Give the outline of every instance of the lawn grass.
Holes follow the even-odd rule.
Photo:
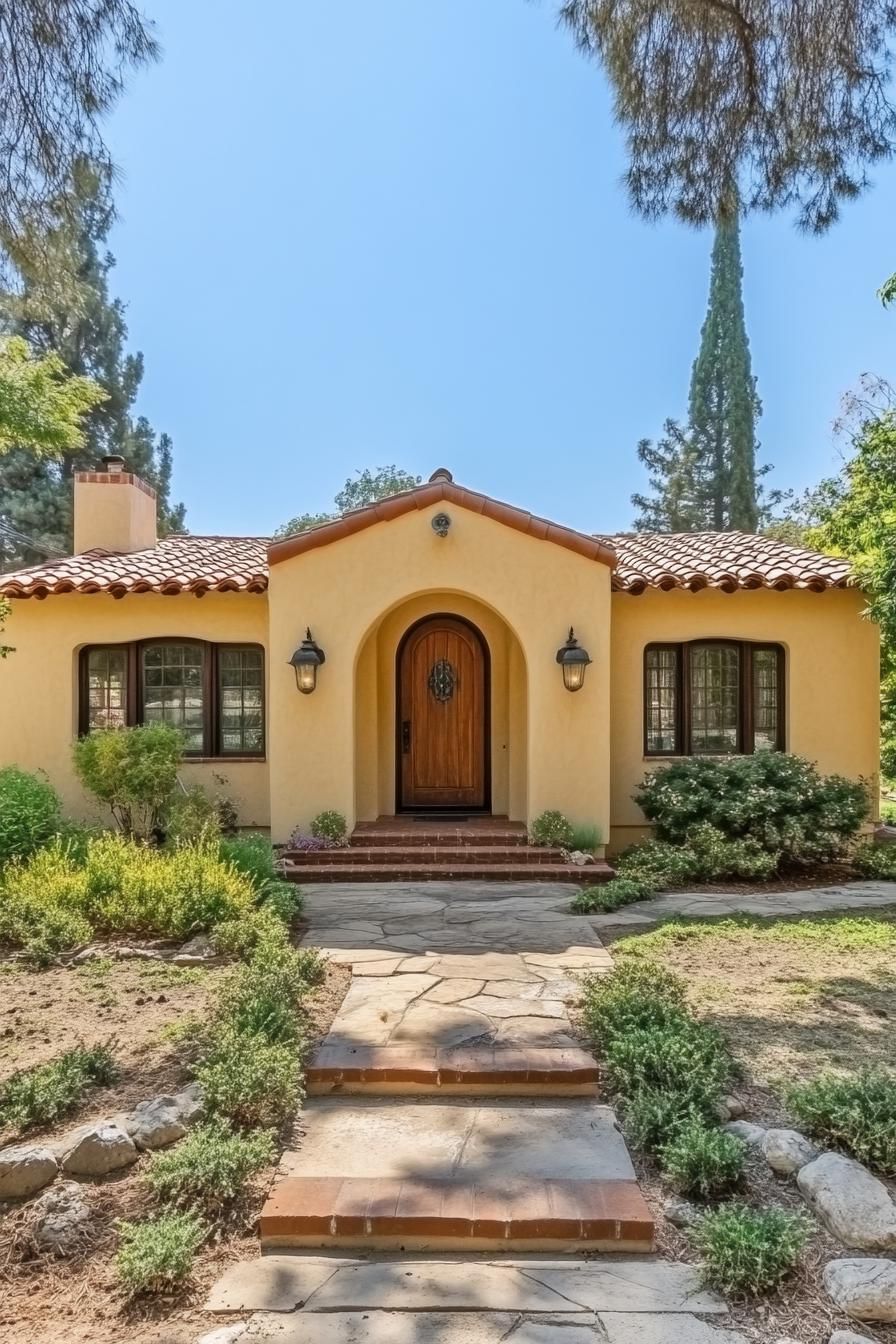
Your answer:
[[[642,935],[626,935],[613,942],[614,956],[655,961],[687,981],[689,1001],[700,1015],[721,1028],[748,1077],[762,1086],[780,1087],[830,1069],[848,1075],[866,1066],[896,1067],[896,908],[860,914],[811,916],[774,920],[746,916],[718,921],[673,920]]]

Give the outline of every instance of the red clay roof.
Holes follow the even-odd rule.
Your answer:
[[[50,561],[0,577],[0,595],[14,598],[37,597],[71,592],[106,593],[119,598],[132,593],[265,592],[268,582],[268,553],[285,559],[282,548],[304,543],[288,554],[298,554],[316,533],[336,529],[343,520],[293,538],[272,542],[268,538],[177,536],[161,540],[155,548],[127,555],[93,550],[78,556]],[[637,594],[649,589],[716,589],[727,592],[746,589],[798,589],[816,591],[849,586],[849,562],[751,534],[733,533],[633,534],[594,538],[594,558],[614,554],[616,563],[612,579],[613,590]],[[540,520],[532,519],[534,536]]]
[[[555,543],[587,558],[596,560],[613,567],[616,562],[616,554],[611,544],[599,537],[579,532],[529,513],[524,510],[455,484],[446,470],[441,468],[427,483],[350,512],[333,521],[272,543],[267,554],[272,565],[354,534],[380,522],[387,521],[416,510],[422,510],[441,502],[446,502],[490,518],[530,536]]]

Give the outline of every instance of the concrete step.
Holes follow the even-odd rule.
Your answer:
[[[392,864],[353,862],[350,854],[342,850],[344,861],[339,863],[284,863],[284,878],[297,882],[389,882],[462,880],[467,881],[523,881],[568,882],[583,886],[607,882],[615,875],[613,869],[603,861],[582,867],[559,863],[530,864],[524,863],[480,864],[469,865],[462,861],[451,863]]]
[[[597,1096],[600,1070],[588,1051],[576,1048],[504,1048],[480,1047],[437,1049],[420,1046],[358,1046],[341,1044],[320,1046],[305,1074],[309,1095],[370,1095],[535,1096],[542,1097]]]
[[[508,863],[517,866],[524,864],[536,867],[545,864],[565,864],[563,850],[500,844],[458,846],[433,844],[429,845],[353,845],[349,848],[312,851],[284,850],[282,856],[285,861],[303,865],[318,865],[367,863],[382,867],[397,864],[415,866],[441,864],[477,866]]]

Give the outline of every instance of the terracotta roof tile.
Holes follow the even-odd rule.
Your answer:
[[[690,534],[631,534],[595,537],[600,556],[615,555],[616,565],[612,577],[613,590],[637,594],[649,588],[662,590],[713,588],[728,592],[746,589],[798,589],[816,591],[850,585],[849,562],[751,534],[731,532]],[[0,577],[0,595],[19,598],[71,592],[106,593],[119,597],[134,593],[265,592],[268,581],[268,538],[179,536],[162,539],[155,548],[125,555],[95,549],[78,556],[50,561]]]
[[[617,564],[613,577],[613,590],[637,594],[648,588],[697,590],[713,588],[728,592],[740,589],[806,590],[815,591],[847,587],[852,579],[848,561],[757,535],[740,532],[708,532],[688,534],[624,534],[602,537],[617,552]]]

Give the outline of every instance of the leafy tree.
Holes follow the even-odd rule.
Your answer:
[[[730,183],[738,184],[743,211],[796,207],[800,226],[820,232],[837,220],[841,202],[855,198],[868,184],[865,166],[888,158],[896,142],[896,116],[888,95],[896,14],[894,0],[562,0],[559,13],[582,51],[601,65],[612,88],[616,118],[625,130],[629,162],[625,180],[634,209],[651,219],[671,212],[689,222],[705,226],[726,212]]]
[[[128,71],[156,59],[159,50],[150,26],[137,7],[128,0],[15,0],[0,7],[0,188],[0,237],[31,247],[34,258],[43,250],[41,243],[54,224],[73,164],[85,156],[106,167],[112,167],[98,127],[120,96]]]
[[[638,447],[638,457],[647,468],[651,495],[633,495],[633,503],[641,511],[635,526],[647,530],[691,531],[708,530],[755,530],[779,495],[765,498],[757,479],[769,469],[756,467],[755,421],[761,409],[752,372],[744,314],[739,227],[736,217],[719,222],[713,247],[708,307],[701,333],[700,349],[692,370],[687,428],[683,431],[674,420],[665,422],[665,437],[656,444],[644,439]]]
[[[3,633],[5,628],[5,622],[8,618],[10,614],[10,607],[8,602],[4,598],[0,598],[0,637]],[[4,659],[15,650],[10,647],[0,642],[0,659]]]
[[[70,375],[62,359],[53,352],[37,358],[25,340],[13,336],[0,343],[0,454],[5,454],[16,445],[39,458],[56,457],[80,449],[85,437],[83,418],[107,399],[105,392],[89,378]]]
[[[58,204],[54,224],[45,237],[45,257],[35,262],[33,248],[12,246],[8,252],[19,276],[16,288],[0,292],[0,319],[42,355],[59,360],[77,376],[93,378],[105,395],[85,415],[83,441],[65,448],[58,460],[38,460],[17,448],[0,459],[0,524],[33,538],[43,550],[65,552],[72,548],[72,476],[76,470],[94,468],[108,452],[122,455],[131,469],[157,489],[160,533],[183,530],[184,506],[170,503],[172,444],[164,433],[158,440],[147,419],[132,414],[143,376],[143,355],[128,352],[124,303],[109,295],[109,276],[115,261],[104,245],[114,217],[109,174],[83,162],[73,172],[68,198]],[[0,553],[0,568],[34,559],[28,548],[5,542]],[[45,264],[46,254],[54,258],[51,268]]]
[[[334,497],[335,513],[306,513],[293,518],[276,530],[275,537],[285,537],[333,520],[343,514],[421,484],[421,477],[411,474],[392,464],[356,472],[354,477],[347,478],[343,487]]]
[[[878,295],[885,306],[889,306],[896,298],[896,274],[893,274],[884,284],[878,292]]]

